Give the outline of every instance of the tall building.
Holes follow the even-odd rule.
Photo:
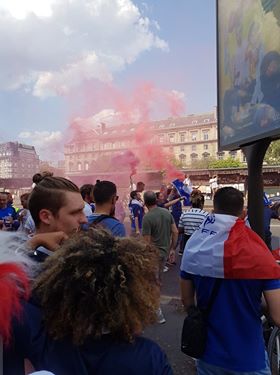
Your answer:
[[[239,151],[229,151],[218,152],[217,137],[217,120],[215,112],[193,115],[150,122],[147,126],[147,132],[151,133],[150,143],[159,144],[179,161],[182,168],[190,167],[194,161],[207,158],[223,159],[230,156],[241,161],[245,161],[243,154]],[[79,135],[65,146],[64,150],[65,158],[65,172],[68,177],[74,176],[89,175],[97,166],[98,159],[102,157],[109,158],[114,154],[122,152],[127,149],[135,150],[135,133],[138,125],[134,124],[130,124],[117,126],[106,126],[103,124],[99,127],[89,127],[80,131]]]
[[[8,179],[15,178],[32,178],[33,175],[38,172],[39,166],[39,158],[35,150],[34,146],[27,145],[16,142],[8,142],[0,144],[0,178]]]

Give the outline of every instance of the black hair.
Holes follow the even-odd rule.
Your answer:
[[[137,191],[135,190],[130,193],[130,198],[133,199],[137,199]]]
[[[214,212],[217,213],[230,215],[234,216],[238,216],[242,213],[244,206],[244,196],[242,192],[232,187],[224,187],[219,189],[218,189],[214,196],[213,204],[214,206]]]
[[[95,183],[94,190],[93,189],[94,200],[96,204],[103,204],[109,202],[114,195],[116,195],[117,191],[116,185],[113,182],[109,181],[99,181]]]
[[[81,186],[80,191],[80,192],[82,196],[83,200],[85,200],[86,196],[90,196],[93,192],[94,189],[94,185],[92,184],[85,184]]]

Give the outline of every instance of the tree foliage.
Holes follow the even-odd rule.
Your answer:
[[[229,157],[225,159],[215,160],[210,162],[209,164],[209,168],[211,169],[234,168],[243,167],[243,163],[240,161],[231,157]]]
[[[268,165],[280,165],[280,140],[272,141],[266,153],[264,160]]]

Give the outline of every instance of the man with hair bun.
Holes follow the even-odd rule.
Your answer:
[[[54,243],[64,239],[69,235],[79,230],[81,225],[88,222],[83,212],[84,207],[84,203],[78,187],[74,183],[67,179],[62,177],[46,176],[41,175],[41,179],[37,178],[37,183],[30,195],[28,203],[29,209],[36,228],[35,235],[31,242],[32,247],[36,249],[35,254],[37,261],[43,261],[51,252],[41,246],[37,248],[37,240],[39,245],[43,245],[40,241],[52,233],[55,239]]]
[[[121,237],[125,237],[126,234],[124,224],[119,221],[115,216],[115,208],[118,198],[116,185],[110,181],[101,181],[97,180],[94,188],[93,193],[95,205],[95,210],[93,214],[88,217],[88,221],[91,226],[103,227],[109,230],[114,236]]]

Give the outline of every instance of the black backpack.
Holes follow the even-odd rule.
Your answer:
[[[185,354],[189,356],[197,359],[201,357],[205,351],[207,339],[207,318],[210,312],[215,298],[218,292],[222,279],[217,279],[214,285],[207,308],[203,310],[196,306],[190,306],[187,311],[187,315],[188,314],[184,320],[181,338],[181,351]]]

